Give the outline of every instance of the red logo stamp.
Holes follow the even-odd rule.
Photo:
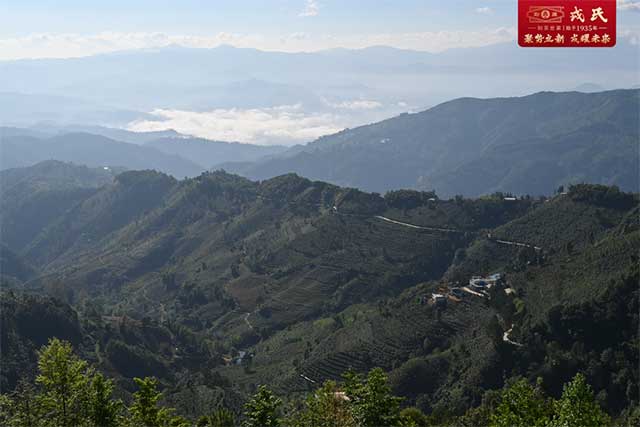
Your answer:
[[[616,43],[616,0],[519,0],[518,7],[518,44],[522,47],[613,47]]]

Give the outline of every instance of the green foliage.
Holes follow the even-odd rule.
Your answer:
[[[158,406],[158,404],[163,394],[157,390],[157,379],[148,377],[143,379],[134,378],[139,390],[134,393],[134,401],[129,409],[130,419],[132,424],[137,426],[152,427],[161,427],[168,426],[172,420],[171,414],[172,410]]]
[[[346,373],[345,378],[344,391],[351,400],[352,409],[354,417],[359,425],[366,427],[387,426],[395,426],[400,425],[401,419],[399,414],[401,398],[392,395],[390,387],[387,382],[387,377],[382,369],[376,368],[369,372],[366,379],[352,372]]]
[[[586,381],[585,377],[581,374],[577,374],[572,381],[564,386],[562,396],[559,400],[554,402],[554,409],[555,413],[549,427],[598,427],[608,425],[610,421],[608,415],[604,413],[594,399],[594,395],[590,385]]]
[[[444,422],[478,404],[486,389],[500,389],[504,381],[517,376],[542,377],[548,394],[559,397],[564,383],[581,371],[593,386],[597,401],[614,417],[625,416],[638,400],[637,286],[610,294],[625,280],[634,285],[629,269],[638,262],[638,207],[626,208],[636,198],[613,189],[585,186],[544,203],[525,198],[507,202],[500,193],[477,200],[424,201],[425,193],[397,192],[384,198],[290,175],[258,183],[220,172],[178,182],[154,172],[126,173],[113,185],[97,190],[60,215],[31,242],[25,260],[49,259],[46,279],[30,282],[73,304],[40,297],[2,298],[2,366],[0,388],[13,391],[19,378],[29,378],[35,366],[35,349],[53,335],[73,342],[78,354],[113,376],[117,394],[128,400],[132,376],[157,376],[173,406],[193,419],[223,402],[238,413],[248,392],[261,382],[283,392],[285,402],[301,389],[300,372],[321,383],[352,367],[361,373],[379,365],[389,373],[393,392],[430,415],[431,422]],[[496,286],[485,300],[469,295],[437,312],[424,300],[439,288],[466,282],[471,275],[505,272],[517,298]],[[382,221],[375,214],[418,226],[463,230],[459,232],[423,230]],[[236,356],[240,349],[251,354],[239,365],[223,366],[223,355]],[[496,238],[539,245],[542,251],[497,244]],[[511,338],[523,346],[515,347],[503,341],[503,333],[513,325]],[[86,302],[95,300],[101,309],[92,311]]]
[[[112,399],[113,384],[101,374],[95,372],[86,362],[75,355],[70,343],[54,338],[39,353],[38,368],[40,373],[36,378],[36,387],[29,384],[22,383],[11,397],[2,395],[1,413],[6,420],[5,425],[19,427],[25,426],[36,427],[118,427],[122,405],[120,401]]]
[[[134,379],[139,389],[133,394],[133,401],[125,412],[122,402],[113,398],[113,383],[74,354],[70,344],[53,338],[39,353],[39,374],[36,379],[37,388],[25,382],[11,395],[0,395],[0,425],[11,427],[192,427],[193,423],[185,418],[173,415],[174,409],[162,405],[163,395],[158,389],[158,381],[154,378]],[[341,385],[330,380],[308,395],[302,405],[286,419],[281,418],[280,411],[283,401],[262,384],[245,406],[243,427],[278,427],[282,425],[293,427],[424,427],[444,421],[434,412],[428,417],[415,407],[399,408],[402,399],[393,395],[384,372],[377,367],[364,376],[349,372],[344,375],[345,381]],[[504,388],[495,402],[493,391],[488,393],[481,406],[468,412],[464,417],[447,419],[452,425],[465,426],[489,423],[493,427],[595,427],[609,424],[610,419],[595,402],[593,391],[582,374],[578,374],[566,385],[560,399],[554,402],[545,396],[540,386],[533,387],[524,379],[518,380]],[[195,427],[233,427],[236,419],[231,411],[223,408],[197,420]],[[628,415],[629,422],[638,417],[636,412]]]
[[[117,339],[111,339],[106,348],[106,355],[113,364],[124,376],[132,377],[136,375],[152,375],[163,376],[165,372],[165,368],[155,355],[139,346],[128,345]]]
[[[11,427],[40,427],[40,423],[43,412],[39,401],[36,397],[33,385],[23,382],[21,382],[17,390],[10,395],[0,395],[0,420],[2,424]]]
[[[294,427],[355,427],[357,424],[351,409],[351,400],[344,391],[343,393],[334,381],[327,381],[323,385],[308,396],[305,401],[305,408],[296,414],[295,414],[290,424]]]
[[[282,400],[276,396],[264,385],[260,385],[257,392],[245,405],[245,419],[243,422],[243,427],[279,427],[281,423],[279,415],[279,409],[282,404]]]
[[[113,398],[114,384],[100,373],[96,373],[88,363],[75,355],[70,343],[54,338],[39,352],[38,368],[39,372],[34,385],[22,383],[12,395],[0,395],[0,420],[3,426],[16,427],[190,427],[191,423],[182,417],[170,415],[175,410],[158,405],[163,396],[157,389],[157,380],[153,378],[134,379],[139,388],[133,395],[134,401],[125,413],[122,401]]]
[[[398,190],[387,192],[384,197],[387,204],[391,207],[401,209],[414,209],[420,206],[426,205],[432,198],[435,201],[437,197],[435,192],[421,192],[410,190]]]
[[[595,401],[593,392],[583,374],[579,373],[569,383],[565,384],[561,398],[557,400],[547,399],[539,386],[533,388],[526,380],[521,379],[504,388],[501,394],[499,403],[490,418],[492,427],[538,426],[543,427],[601,427],[610,424],[610,418],[599,406]]]
[[[413,407],[407,407],[400,412],[400,416],[402,420],[403,426],[427,427],[431,425],[428,418],[420,409]]]
[[[48,345],[43,348],[39,355],[38,367],[40,372],[36,379],[36,383],[41,386],[42,390],[38,397],[43,414],[47,414],[47,419],[52,425],[60,427],[72,427],[81,425],[89,411],[87,398],[91,384],[90,380],[94,373],[87,363],[73,354],[73,350],[70,344],[53,338]]]
[[[615,209],[628,209],[638,202],[634,194],[622,192],[617,186],[611,186],[587,184],[570,185],[568,194],[571,199],[582,202],[589,203],[604,207]]]
[[[211,415],[207,416],[203,416],[199,418],[196,424],[196,427],[235,427],[235,417],[233,413],[229,410],[225,408],[221,408],[214,411]]]
[[[114,400],[112,396],[114,388],[112,381],[107,379],[102,374],[98,373],[93,376],[90,384],[89,405],[89,419],[95,426],[106,427],[118,427],[118,419],[122,409],[122,402],[118,400]]]
[[[524,379],[520,379],[503,390],[500,403],[497,408],[491,419],[491,427],[543,427],[547,425],[550,419],[551,413],[551,407],[550,403],[543,395],[540,389],[532,386]]]

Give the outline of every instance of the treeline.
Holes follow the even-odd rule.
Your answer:
[[[22,382],[14,392],[8,395],[0,395],[0,425],[8,427],[235,427],[363,427],[424,427],[437,425],[511,427],[517,426],[566,427],[593,427],[610,425],[611,421],[594,400],[593,391],[580,373],[565,385],[561,398],[557,400],[545,396],[540,385],[533,386],[523,379],[508,384],[503,390],[489,396],[479,408],[474,408],[461,417],[443,420],[424,414],[417,408],[401,408],[402,398],[393,395],[384,372],[378,368],[372,370],[366,376],[350,372],[345,374],[343,383],[328,381],[301,401],[284,402],[263,384],[244,406],[244,412],[238,416],[227,409],[217,408],[195,420],[189,420],[175,413],[174,409],[162,405],[163,398],[155,378],[134,379],[138,387],[129,406],[114,397],[114,384],[75,354],[70,343],[54,338],[39,351],[38,374],[34,383]],[[640,414],[636,414],[630,424],[640,420]]]

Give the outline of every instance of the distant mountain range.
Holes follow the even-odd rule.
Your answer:
[[[27,136],[10,136],[0,138],[0,150],[2,154],[0,161],[0,169],[6,169],[27,166],[46,160],[60,160],[95,167],[123,167],[127,169],[153,169],[160,170],[178,177],[192,176],[196,175],[202,171],[202,166],[196,164],[181,157],[167,154],[153,148],[116,141],[102,136],[83,133],[74,133],[45,138],[38,138]]]
[[[512,43],[431,53],[378,46],[361,49],[334,49],[316,52],[296,53],[272,52],[226,46],[207,49],[172,47],[105,54],[82,58],[0,61],[0,125],[25,127],[38,123],[97,125],[122,128],[148,120],[154,121],[154,130],[171,128],[201,137],[228,140],[217,128],[215,132],[205,131],[207,123],[189,121],[190,126],[180,129],[176,124],[162,124],[167,112],[199,113],[220,110],[231,112],[232,126],[243,125],[233,113],[247,111],[260,114],[265,109],[288,107],[300,115],[294,121],[315,117],[334,130],[383,120],[406,111],[418,111],[461,96],[483,97],[518,96],[544,90],[562,91],[628,88],[638,84],[638,48],[622,37],[614,49],[585,50],[523,49]],[[308,142],[300,137],[282,143],[274,134],[268,144]],[[251,142],[255,140],[233,137],[241,142]]]
[[[233,161],[256,161],[260,158],[284,152],[287,148],[280,146],[264,146],[216,141],[188,137],[171,131],[136,133],[123,130],[94,126],[46,127],[28,128],[0,128],[0,170],[33,165],[38,162],[51,159],[95,167],[121,167],[127,169],[153,169],[167,173],[179,178],[196,175],[221,163]]]
[[[88,100],[77,94],[73,96],[61,94],[41,94],[6,92],[0,92],[0,126],[17,126],[24,127],[42,123],[53,124],[67,124],[74,123],[97,124],[108,126],[120,126],[133,121],[151,117],[143,112],[111,105],[106,105],[99,100]]]
[[[223,164],[224,169],[255,179],[264,179],[292,172],[310,178],[370,191],[382,192],[398,188],[431,189],[444,196],[459,194],[473,196],[499,191],[536,195],[552,193],[559,185],[580,182],[589,182],[620,186],[624,189],[638,191],[638,141],[640,90],[618,90],[591,94],[574,92],[560,93],[544,92],[524,97],[485,99],[464,98],[451,101],[417,114],[405,114],[374,124],[347,130],[320,138],[309,145],[293,147],[285,155],[253,163]]]
[[[147,142],[145,146],[157,149],[167,154],[181,156],[195,163],[206,165],[216,165],[232,161],[255,161],[268,156],[273,156],[285,152],[287,148],[283,146],[262,146],[249,144],[222,142],[224,141],[213,141],[200,138],[179,138],[174,137],[168,138],[153,139]]]
[[[536,195],[549,194],[561,185],[583,182],[617,185],[626,190],[638,191],[638,141],[640,90],[634,89],[591,93],[575,92],[543,92],[523,97],[482,99],[463,98],[444,103],[420,113],[404,114],[369,125],[346,130],[322,137],[308,144],[289,148],[214,141],[182,135],[174,131],[134,132],[97,126],[39,126],[30,129],[0,127],[0,170],[25,166],[51,159],[95,167],[120,167],[131,170],[154,169],[180,178],[194,176],[211,169],[223,169],[254,179],[266,179],[288,173],[345,186],[376,192],[405,188],[436,191],[441,196],[463,195],[476,196],[497,191]]]
[[[521,49],[513,42],[481,47],[453,49],[438,53],[432,53],[377,46],[361,49],[333,49],[317,52],[285,53],[227,46],[205,49],[186,48],[175,46],[158,49],[136,50],[71,59],[0,61],[0,91],[62,95],[145,111],[155,108],[207,109],[212,108],[250,108],[299,103],[322,103],[321,96],[329,97],[333,94],[332,87],[360,86],[356,94],[394,99],[408,96],[407,102],[427,105],[465,95],[480,96],[508,95],[545,89],[566,90],[586,81],[603,85],[612,80],[606,77],[615,71],[618,85],[627,86],[639,83],[637,75],[637,46],[621,38],[614,49],[587,50]],[[447,86],[439,85],[441,75],[449,81]],[[595,75],[600,75],[603,80],[592,82]]]

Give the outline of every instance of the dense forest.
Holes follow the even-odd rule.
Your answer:
[[[114,383],[74,354],[71,344],[54,338],[38,352],[38,374],[34,383],[21,382],[17,390],[10,395],[0,395],[0,419],[5,426],[105,427],[233,427],[239,423],[244,427],[316,427],[320,426],[363,427],[417,427],[437,425],[444,421],[451,425],[485,425],[494,427],[533,426],[555,426],[596,427],[608,424],[609,418],[596,403],[593,392],[582,374],[578,374],[568,383],[564,385],[561,397],[556,400],[548,397],[541,390],[540,381],[534,386],[522,379],[512,381],[479,408],[473,409],[463,416],[445,420],[434,419],[415,407],[401,408],[402,398],[393,395],[384,372],[377,367],[364,376],[348,371],[341,382],[327,381],[301,401],[284,401],[264,385],[259,386],[257,391],[244,405],[244,411],[239,416],[226,408],[220,407],[192,421],[175,413],[175,409],[163,405],[163,394],[158,389],[158,382],[154,377],[134,378],[137,388],[129,405],[113,397]],[[636,411],[628,421],[634,423],[640,420],[640,412]]]
[[[440,199],[436,193],[401,190],[378,195],[288,175],[257,182],[219,171],[180,181],[155,171],[134,171],[112,174],[58,162],[0,174],[1,277],[0,380],[3,414],[14,425],[100,425],[96,413],[107,414],[113,425],[232,425],[263,422],[266,410],[270,425],[376,425],[383,416],[387,425],[633,425],[638,421],[640,207],[638,196],[609,186],[581,184],[558,189],[553,197],[543,198],[496,193],[478,198]],[[60,415],[60,401],[79,406],[78,420],[56,421]],[[62,398],[58,383],[61,365],[70,371]],[[570,411],[584,407],[590,422]],[[370,413],[377,406],[388,412]]]

